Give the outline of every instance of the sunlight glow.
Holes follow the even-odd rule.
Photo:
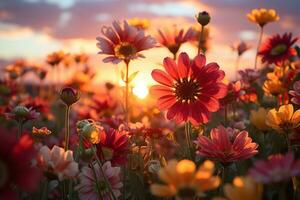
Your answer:
[[[147,86],[144,84],[140,84],[136,85],[133,89],[133,94],[137,96],[138,98],[143,99],[149,94],[149,90]]]

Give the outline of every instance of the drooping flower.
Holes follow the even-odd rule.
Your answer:
[[[274,109],[276,108],[270,110],[267,115],[266,118],[266,124],[272,128],[273,129],[281,133],[284,132],[289,132],[289,131],[294,129],[300,125],[300,110],[298,110],[295,112],[292,104],[287,104],[289,105],[284,105],[280,106],[279,110]]]
[[[18,190],[28,192],[32,192],[36,190],[42,176],[41,172],[32,162],[36,157],[37,152],[33,146],[33,141],[29,135],[25,134],[19,139],[16,138],[14,134],[4,132],[3,128],[0,131],[0,195],[0,199],[18,200],[19,198],[14,187],[17,186]]]
[[[78,167],[78,163],[75,162],[73,156],[73,152],[70,150],[65,151],[64,149],[55,145],[54,145],[51,150],[46,146],[41,147],[39,151],[39,155],[38,164],[40,168],[47,172],[51,173],[58,176],[58,178],[60,181],[73,178],[77,175],[79,171]]]
[[[251,110],[250,113],[250,122],[257,128],[264,131],[265,130],[269,129],[269,127],[266,123],[266,117],[268,112],[269,111],[262,107],[261,107],[257,110]]]
[[[186,53],[180,53],[177,64],[175,61],[168,57],[164,59],[164,67],[166,72],[156,69],[152,71],[152,75],[153,79],[163,85],[156,85],[151,87],[152,94],[158,97],[158,108],[160,109],[167,110],[167,119],[173,119],[178,123],[189,121],[195,125],[208,122],[210,116],[210,112],[216,112],[220,107],[219,99],[224,97],[226,95],[227,89],[226,85],[221,82],[225,76],[224,71],[220,70],[218,65],[215,63],[206,64],[206,59],[204,55],[200,54],[191,61]]]
[[[254,143],[248,135],[248,131],[243,131],[236,133],[230,129],[226,129],[226,128],[222,126],[218,126],[218,127],[211,130],[210,135],[210,140],[208,137],[201,135],[198,138],[195,142],[198,146],[197,155],[203,156],[207,158],[214,159],[222,163],[228,163],[236,161],[248,159],[258,153],[258,144]]]
[[[267,160],[259,160],[255,162],[253,166],[249,171],[249,175],[255,179],[257,181],[264,184],[267,184],[283,182],[287,181],[292,177],[300,174],[300,159],[295,159],[294,152],[290,152],[285,155],[278,154],[269,156]]]
[[[156,42],[155,39],[149,36],[145,36],[144,30],[139,30],[133,26],[130,26],[125,20],[123,26],[119,22],[115,21],[113,23],[113,28],[104,26],[102,27],[101,31],[104,37],[97,37],[98,42],[97,46],[101,51],[98,53],[101,54],[110,55],[104,59],[103,58],[103,62],[111,62],[116,64],[122,61],[127,61],[138,58],[144,56],[138,52],[154,47]]]
[[[110,191],[107,185],[107,183],[109,184],[115,197],[117,198],[121,196],[121,192],[120,191],[123,186],[120,176],[120,167],[112,167],[110,162],[108,161],[102,165],[102,171],[99,165],[95,163],[93,167],[95,171],[89,167],[83,167],[81,172],[79,175],[79,179],[80,183],[74,188],[78,191],[79,199],[84,200],[98,200],[100,195],[103,197],[103,200],[110,200],[111,198]],[[108,182],[105,181],[105,176],[107,181]]]
[[[128,24],[137,28],[138,29],[146,30],[147,29],[150,27],[150,21],[148,19],[142,18],[133,18],[128,20]]]
[[[260,184],[254,181],[251,177],[247,176],[245,177],[235,177],[233,181],[233,184],[226,184],[224,187],[224,193],[228,200],[253,200],[253,199],[257,200],[261,200],[262,198],[263,190],[263,186]]]
[[[300,105],[300,81],[296,81],[293,86],[293,90],[291,90],[290,89],[289,94],[293,96],[293,99],[292,97],[291,102],[295,104]]]
[[[257,24],[262,27],[271,22],[278,21],[279,19],[279,17],[274,9],[270,9],[268,10],[263,8],[261,9],[254,9],[248,14],[247,15],[248,20],[252,22]]]
[[[169,30],[161,31],[163,30],[158,30],[159,35],[157,39],[160,44],[165,47],[176,57],[176,55],[182,44],[189,41],[189,40],[193,39],[194,35],[194,32],[192,28],[189,28],[184,34],[184,29],[180,29],[179,33],[176,28],[175,26],[174,30]]]
[[[292,35],[290,32],[289,34],[285,33],[285,34],[281,36],[277,34],[269,38],[264,42],[260,48],[258,54],[263,57],[262,58],[262,63],[266,62],[270,64],[273,64],[280,65],[285,61],[289,59],[289,57],[297,55],[296,50],[291,46],[299,39],[297,38],[292,39]]]
[[[100,131],[100,142],[96,145],[97,149],[97,155],[101,158],[107,161],[111,161],[113,165],[123,165],[126,163],[127,159],[127,155],[129,152],[129,139],[125,131],[121,131],[110,128],[108,131],[104,130]]]
[[[214,170],[214,163],[210,161],[205,161],[197,170],[194,162],[189,160],[182,160],[178,162],[175,160],[170,160],[164,168],[160,169],[158,175],[160,179],[165,183],[163,184],[152,184],[150,188],[152,194],[162,197],[167,197],[176,196],[182,199],[193,199],[197,195],[201,194],[205,191],[211,190],[217,188],[220,183],[220,178],[217,176],[213,176]]]

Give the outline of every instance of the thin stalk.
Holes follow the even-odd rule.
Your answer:
[[[95,177],[96,188],[101,200],[103,199],[101,192],[101,191],[97,177],[96,171],[92,162],[90,165],[92,169],[94,177]],[[98,167],[101,168],[101,166]]]
[[[40,199],[43,200],[47,200],[48,190],[48,180],[46,179],[44,183],[42,185],[42,193]]]
[[[204,26],[201,26],[200,39],[199,37],[198,48],[198,55],[201,51],[201,49],[204,54],[204,51],[202,48],[202,46],[204,31]]]
[[[126,68],[125,83],[125,119],[128,126],[129,120],[129,78],[128,80],[129,76],[129,60],[127,61],[125,61]]]
[[[238,78],[238,72],[240,59],[240,55],[239,54],[236,60],[236,63],[235,76],[236,81]]]
[[[66,104],[65,119],[65,150],[66,152],[69,148],[69,144],[70,132],[69,122],[70,114],[70,109],[71,107],[67,105]]]
[[[291,143],[288,136],[288,132],[285,132],[284,135],[286,142],[288,150],[289,152],[291,149]]]
[[[22,134],[23,130],[23,123],[20,119],[18,122],[18,127],[17,138],[20,138]]]
[[[263,25],[260,30],[260,34],[257,48],[255,60],[255,69],[257,69],[257,64],[258,54],[262,40],[263,36],[263,30],[264,32]]]
[[[225,105],[224,110],[224,122],[225,126],[227,126],[228,120],[228,107],[229,106]]]
[[[192,159],[191,150],[191,143],[190,128],[190,124],[191,123],[187,122],[185,124],[185,132],[187,147],[188,148],[187,151],[187,157],[190,159]]]

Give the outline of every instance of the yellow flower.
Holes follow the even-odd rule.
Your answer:
[[[233,185],[229,184],[226,184],[224,187],[224,192],[226,196],[229,200],[261,200],[262,198],[262,196],[263,188],[261,184],[257,183],[250,177],[236,177],[233,181]]]
[[[268,80],[265,81],[263,85],[263,89],[267,95],[272,95],[276,96],[283,93],[285,89],[284,90],[284,86],[282,82],[275,73],[268,73],[267,76]]]
[[[46,128],[48,127],[44,127],[40,128],[40,129],[33,126],[32,130],[32,134],[38,136],[46,136],[51,134],[51,131]]]
[[[265,9],[261,8],[263,9],[254,9],[248,14],[247,15],[248,20],[261,26],[262,28],[265,25],[270,22],[277,21],[279,20],[279,17],[274,9],[268,9],[270,10]]]
[[[181,160],[179,163],[175,160],[170,160],[166,167],[159,170],[158,176],[166,184],[152,184],[150,189],[153,195],[164,197],[177,196],[183,199],[192,199],[198,194],[202,194],[203,191],[210,190],[218,187],[220,183],[220,178],[217,176],[213,176],[214,168],[214,163],[210,161],[205,161],[196,171],[196,166],[193,161],[187,160]]]
[[[149,28],[150,26],[150,21],[148,19],[140,18],[133,18],[128,20],[129,25],[136,27],[136,28],[145,30]]]
[[[261,130],[266,130],[270,127],[266,124],[265,120],[266,120],[267,113],[268,111],[262,107],[261,107],[257,110],[252,110],[250,113],[250,122],[257,128]]]
[[[299,126],[300,124],[300,110],[297,110],[295,113],[292,104],[287,104],[289,105],[284,105],[280,107],[278,111],[275,109],[270,110],[267,115],[266,118],[266,124],[275,130],[279,132],[287,132]]]

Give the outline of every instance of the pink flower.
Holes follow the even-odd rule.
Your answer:
[[[226,85],[221,82],[225,76],[224,71],[220,70],[218,65],[215,63],[206,64],[206,59],[204,55],[200,54],[191,61],[189,57],[186,53],[180,53],[177,64],[175,61],[168,57],[164,59],[164,65],[165,71],[157,69],[152,71],[152,78],[162,85],[153,85],[151,89],[152,94],[158,97],[158,108],[160,109],[167,110],[167,119],[173,119],[178,123],[189,121],[195,125],[208,122],[211,112],[215,112],[220,108],[219,99],[224,97],[226,95],[227,89]]]
[[[82,171],[79,175],[80,184],[76,186],[76,190],[78,190],[79,196],[80,199],[87,200],[98,200],[100,195],[99,194],[96,188],[97,188],[96,182],[97,183],[98,183],[101,195],[103,198],[103,200],[111,200],[109,190],[104,177],[105,176],[110,185],[114,195],[117,199],[121,194],[120,190],[123,186],[123,185],[120,178],[120,167],[112,167],[110,162],[108,161],[103,164],[102,169],[103,173],[104,171],[104,176],[100,169],[100,167],[98,164],[94,164],[95,174],[92,169],[88,167],[84,167],[83,166]]]
[[[293,96],[293,99],[292,97],[291,102],[295,104],[300,105],[300,81],[296,81],[293,86],[293,90],[291,90],[290,89],[289,94]]]
[[[115,21],[113,23],[113,28],[104,26],[102,27],[101,31],[104,37],[97,37],[98,42],[97,47],[101,50],[98,54],[105,54],[110,55],[104,59],[103,62],[111,62],[116,64],[122,61],[127,61],[138,58],[144,56],[138,52],[149,49],[155,46],[156,42],[154,38],[145,35],[143,30],[139,30],[133,26],[130,26],[125,20],[123,27],[119,22]]]
[[[195,142],[198,146],[197,154],[205,157],[218,160],[222,163],[226,163],[235,161],[244,160],[250,158],[258,153],[258,145],[252,141],[252,139],[248,135],[248,131],[243,131],[239,132],[231,131],[234,129],[226,129],[222,126],[218,126],[218,127],[211,130],[210,135],[210,139],[207,137],[202,135],[198,137],[198,138]]]
[[[77,175],[79,171],[78,167],[78,163],[75,162],[73,156],[73,152],[69,150],[66,151],[62,148],[55,145],[54,145],[52,149],[51,150],[46,146],[41,147],[41,148],[39,152],[39,157],[38,164],[43,170],[54,174],[57,175],[59,180],[63,180],[66,179],[73,178]]]
[[[268,157],[268,160],[260,160],[255,162],[253,167],[250,169],[249,174],[257,181],[266,184],[272,183],[276,183],[289,180],[291,177],[300,174],[300,159],[296,160],[293,152],[290,152],[285,155],[278,154],[276,155],[272,155]]]

